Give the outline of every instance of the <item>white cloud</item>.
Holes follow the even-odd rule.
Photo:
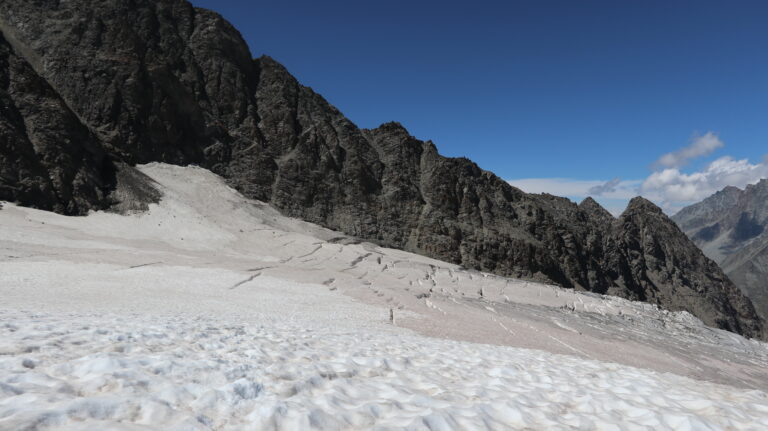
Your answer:
[[[548,193],[553,195],[562,196],[579,199],[589,196],[601,196],[614,199],[628,199],[637,195],[637,189],[642,181],[621,181],[617,179],[608,181],[594,180],[579,180],[564,178],[530,178],[526,179],[509,180],[508,183],[528,193]],[[595,190],[603,192],[595,194]]]
[[[717,135],[712,132],[709,132],[704,135],[694,138],[690,145],[677,151],[665,154],[654,163],[654,167],[671,168],[679,168],[687,164],[690,160],[711,154],[715,150],[724,146],[724,144]]]
[[[509,180],[508,183],[528,193],[547,193],[559,196],[576,196],[584,194],[592,187],[598,186],[603,183],[601,181],[577,180],[565,178],[530,178],[524,179]]]
[[[565,178],[532,178],[507,181],[512,185],[530,193],[548,193],[577,200],[590,196],[594,197],[614,214],[620,213],[630,198],[641,195],[657,204],[669,214],[673,214],[686,206],[704,199],[728,186],[743,188],[749,184],[754,184],[768,176],[768,154],[758,163],[752,163],[747,159],[738,160],[728,156],[718,158],[699,171],[687,173],[680,170],[682,166],[695,158],[706,156],[724,145],[716,134],[709,132],[702,136],[695,138],[689,146],[677,151],[663,155],[654,165],[656,170],[643,180],[621,180],[617,178],[608,181],[592,180],[577,180]]]
[[[589,196],[593,197],[605,208],[615,216],[621,214],[626,207],[628,200],[638,195],[638,191],[642,181],[623,181],[616,179],[607,181],[595,180],[579,180],[564,178],[530,178],[507,181],[508,183],[528,193],[547,193],[558,196],[562,196],[578,202]]]
[[[684,173],[677,169],[671,168],[652,173],[642,184],[640,188],[641,194],[661,205],[666,210],[671,213],[688,204],[702,200],[727,186],[734,186],[742,188],[749,184],[753,184],[764,178],[768,178],[768,160],[755,164],[750,163],[748,159],[736,160],[728,156],[716,159],[701,171],[690,173]]]
[[[621,179],[617,177],[601,185],[591,187],[588,191],[589,194],[595,196],[601,196],[607,193],[615,192],[617,187],[621,183]]]

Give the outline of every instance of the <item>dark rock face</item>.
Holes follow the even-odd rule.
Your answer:
[[[768,318],[768,231],[768,180],[763,180],[757,184],[747,186],[744,191],[734,187],[728,187],[701,202],[685,208],[672,217],[706,254],[721,265],[726,273],[747,296],[751,299],[760,315]]]
[[[107,201],[107,195],[114,183],[114,167],[97,140],[44,79],[40,78],[24,59],[15,54],[5,39],[0,35],[0,199],[20,201],[39,208],[69,214],[83,214],[93,207],[103,206]]]
[[[115,173],[115,164],[157,161],[181,164],[197,163],[221,175],[246,196],[269,202],[287,215],[294,216],[368,240],[495,273],[557,283],[564,286],[655,302],[666,308],[691,311],[707,323],[751,336],[762,336],[762,324],[749,303],[717,268],[651,203],[639,199],[617,220],[590,198],[580,205],[555,196],[526,194],[466,159],[441,157],[433,143],[418,141],[396,122],[370,130],[359,129],[319,95],[296,81],[287,70],[268,56],[253,60],[239,33],[215,13],[195,8],[181,0],[68,0],[0,0],[0,31],[9,42],[8,55],[26,62],[30,75],[49,87],[51,96],[64,102],[53,111],[72,120],[82,135],[64,150],[79,162],[61,165],[62,173],[74,177],[79,168],[94,178],[81,189],[93,198],[51,194],[54,187],[41,180],[38,196],[14,189],[33,178],[48,178],[40,162],[50,153],[25,143],[26,153],[10,149],[3,152],[31,166],[9,176],[0,198],[66,212],[66,208],[102,208],[135,192],[149,200],[156,198],[137,184],[138,176],[128,176],[129,192],[114,193],[104,200],[104,191],[126,179]],[[24,134],[7,138],[9,145],[22,146]],[[10,112],[1,121],[22,124]],[[43,125],[56,121],[38,117],[35,121]]]

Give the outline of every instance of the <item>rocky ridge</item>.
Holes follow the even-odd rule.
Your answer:
[[[283,212],[367,240],[502,275],[552,282],[568,287],[648,301],[673,310],[688,310],[706,323],[753,337],[765,337],[764,327],[750,303],[717,267],[653,204],[638,197],[617,220],[590,199],[579,205],[555,196],[526,194],[466,159],[441,157],[434,144],[415,139],[397,122],[369,130],[359,129],[321,96],[299,83],[284,67],[268,56],[253,59],[239,33],[218,15],[180,0],[97,1],[93,0],[1,0],[0,11],[0,198],[71,215],[112,206],[127,195],[113,192],[123,177],[140,182],[140,176],[124,174],[131,164],[155,161],[178,164],[198,164],[220,175],[246,196],[268,202]]]
[[[753,302],[759,314],[768,317],[768,179],[764,179],[756,184],[747,186],[744,190],[733,187],[727,187],[701,202],[685,208],[676,214],[673,218],[681,228],[704,252],[708,256],[720,264],[728,276]]]

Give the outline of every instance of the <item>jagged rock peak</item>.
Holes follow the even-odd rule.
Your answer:
[[[399,139],[403,139],[416,140],[405,127],[401,123],[394,121],[383,123],[377,127],[372,129],[361,129],[364,134],[379,136],[397,137]]]
[[[726,187],[719,191],[714,194],[726,193],[725,194],[737,193],[741,193],[743,190],[737,187],[733,186],[726,186]],[[762,180],[760,181],[764,181],[766,180]]]
[[[613,220],[614,216],[597,202],[596,200],[591,197],[587,197],[579,204],[579,208],[590,214],[591,216],[595,216],[601,219],[608,219]]]
[[[409,133],[407,129],[399,122],[395,121],[389,121],[391,122],[382,123],[379,127],[375,128],[382,131],[395,132],[400,132]]]
[[[765,178],[758,181],[758,182],[754,184],[750,184],[746,186],[745,190],[756,189],[768,189],[768,179]],[[742,190],[736,189],[740,191]]]
[[[663,214],[663,210],[658,206],[649,200],[641,196],[636,197],[631,199],[627,207],[622,216],[641,213]]]

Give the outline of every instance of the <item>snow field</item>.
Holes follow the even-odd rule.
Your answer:
[[[43,314],[5,310],[0,315],[0,430],[42,429],[157,430],[234,430],[367,429],[448,430],[461,429],[750,430],[768,429],[768,397],[764,392],[737,389],[629,367],[530,350],[457,342],[369,329],[357,331],[321,325],[310,327],[277,322],[244,324],[216,317],[76,314],[70,313]]]

